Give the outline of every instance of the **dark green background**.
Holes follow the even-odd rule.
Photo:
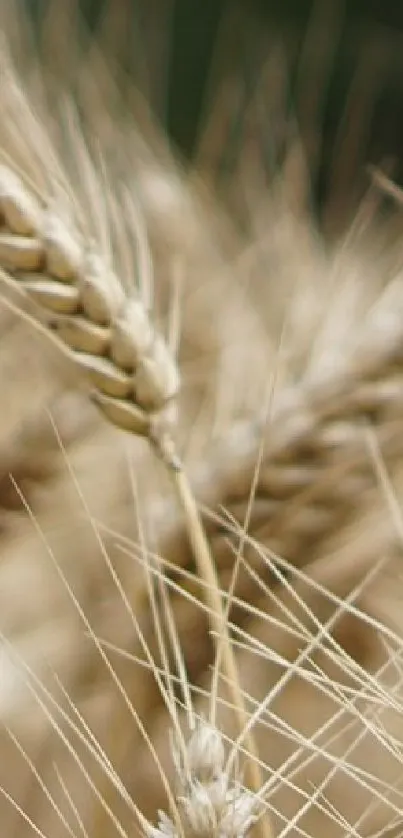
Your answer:
[[[308,0],[182,0],[112,0],[117,14],[125,15],[127,30],[134,29],[124,60],[135,67],[148,63],[150,69],[151,99],[173,142],[184,156],[191,156],[205,112],[206,85],[210,79],[209,94],[213,94],[211,78],[212,58],[222,51],[226,56],[226,71],[245,79],[245,107],[256,84],[269,51],[275,42],[283,43],[288,60],[287,108],[299,119],[298,91],[302,82],[298,73],[300,57],[315,5],[320,9],[325,39],[331,34],[332,20],[336,20],[334,53],[327,71],[324,96],[320,112],[321,152],[314,171],[314,193],[320,204],[330,189],[346,190],[354,172],[358,182],[363,181],[366,164],[392,160],[394,176],[399,179],[402,174],[403,148],[403,4],[398,0],[345,0],[323,0],[315,4]],[[80,0],[81,9],[90,29],[95,29],[109,0]],[[351,158],[339,172],[334,162],[337,156],[340,126],[344,118],[351,134],[347,153]],[[315,73],[316,53],[320,54],[322,38],[320,32],[317,41],[312,42],[305,87],[316,84]],[[49,4],[60,0],[25,0],[37,20],[43,19]],[[168,71],[157,71],[163,41],[169,50]],[[263,156],[271,141],[269,125],[262,138]],[[366,113],[363,136],[356,140],[360,133],[360,108]],[[364,92],[357,91],[357,74]],[[236,118],[242,124],[242,112]]]

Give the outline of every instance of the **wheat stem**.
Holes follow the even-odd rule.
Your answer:
[[[179,500],[184,513],[190,539],[200,577],[206,584],[204,596],[211,613],[211,623],[218,642],[222,643],[221,652],[224,674],[228,682],[240,730],[244,730],[248,722],[234,654],[229,635],[225,611],[220,594],[220,588],[217,573],[195,499],[185,472],[181,467],[169,470]],[[249,751],[250,757],[246,767],[247,777],[251,790],[258,794],[263,784],[254,738],[249,732],[245,742]],[[272,834],[269,824],[260,822],[262,838],[268,838]]]

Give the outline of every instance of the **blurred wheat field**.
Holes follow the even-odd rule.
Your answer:
[[[194,491],[218,576],[248,722],[240,735],[222,659],[184,515],[167,474],[144,439],[118,431],[99,414],[75,368],[36,322],[37,312],[3,253],[11,229],[1,193],[1,320],[0,525],[0,825],[6,836],[86,837],[148,835],[158,838],[241,838],[245,836],[401,836],[403,829],[402,683],[403,621],[402,539],[403,291],[400,194],[386,178],[373,177],[343,235],[326,240],[311,213],[309,160],[295,124],[288,133],[281,164],[269,179],[258,153],[261,99],[273,88],[272,125],[282,123],[277,83],[282,56],[278,55],[250,106],[250,132],[224,189],[216,183],[215,156],[238,91],[234,83],[214,108],[198,162],[187,168],[176,159],[140,88],[119,72],[108,45],[109,23],[80,51],[71,10],[50,4],[37,44],[25,14],[2,3],[0,164],[11,167],[28,191],[62,217],[70,212],[115,271],[128,295],[138,292],[148,316],[177,358],[181,379],[175,440]],[[246,768],[253,759],[259,766],[262,788],[248,797]],[[253,732],[257,753],[248,756],[247,730]]]

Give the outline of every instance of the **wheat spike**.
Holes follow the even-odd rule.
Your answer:
[[[224,743],[217,730],[203,721],[198,723],[187,744],[184,763],[180,750],[174,746],[174,760],[176,768],[178,790],[177,795],[180,811],[182,827],[186,838],[214,838],[218,836],[225,838],[246,838],[258,817],[259,811],[259,801],[257,797],[245,791],[238,780],[230,778],[226,772]],[[146,838],[163,838],[168,835],[172,838],[179,838],[175,825],[164,812],[159,812],[159,826],[149,829]]]
[[[0,209],[5,229],[0,238],[0,263],[22,290],[51,316],[49,323],[71,353],[77,365],[85,374],[93,391],[93,399],[108,420],[119,427],[136,434],[151,435],[166,406],[175,399],[179,385],[179,375],[167,349],[152,327],[139,298],[126,301],[122,287],[110,269],[87,247],[87,253],[78,232],[72,233],[60,219],[50,214],[28,193],[15,173],[3,165],[0,171]]]

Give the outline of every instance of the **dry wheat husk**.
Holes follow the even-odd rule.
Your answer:
[[[308,384],[295,365],[297,384],[287,368],[288,388],[280,378],[273,420],[267,428],[268,443],[258,488],[262,505],[255,504],[249,529],[251,535],[300,567],[322,557],[325,539],[346,540],[346,526],[368,504],[370,527],[364,519],[362,540],[374,550],[367,561],[370,565],[388,545],[390,522],[384,514],[375,525],[373,507],[378,510],[379,498],[372,500],[373,472],[359,422],[369,419],[378,427],[382,453],[389,468],[395,471],[400,450],[399,328],[393,342],[389,342],[389,319],[381,321],[378,345],[373,346],[374,327],[370,326],[351,381],[351,348],[345,346],[336,382],[316,383],[322,357],[308,351],[316,333],[315,319],[328,310],[324,292],[305,330],[305,354],[312,359]],[[43,553],[43,547],[26,519],[7,515],[8,529],[2,552],[4,626],[32,663],[39,667],[44,655],[55,664],[101,740],[105,741],[104,720],[117,718],[124,737],[128,758],[120,765],[134,797],[153,815],[161,792],[152,768],[145,778],[136,775],[133,753],[145,764],[138,734],[117,704],[110,680],[100,667],[92,643],[85,638],[73,607]],[[83,521],[82,504],[63,466],[49,476],[35,471],[30,501],[55,553],[57,562],[68,574],[97,633],[135,655],[140,651],[105,567],[88,521]],[[212,360],[201,376],[222,399],[224,410],[216,424],[221,430],[232,420],[233,408],[225,385],[229,370],[241,357],[245,371],[255,370],[247,412],[254,413],[267,378],[267,367],[256,370],[253,362],[266,350],[267,366],[276,371],[275,341],[266,341],[264,327],[247,357],[247,341],[259,319],[251,305],[249,330],[244,297],[231,287],[237,302],[228,307],[228,290],[232,280],[211,246],[210,255],[215,283],[224,276],[216,297],[205,284],[197,295],[190,286],[190,304],[183,309],[192,352],[192,326],[205,296],[206,313],[216,308],[215,324],[223,327],[216,344],[210,330],[203,345],[216,349]],[[137,540],[134,509],[124,452],[112,430],[103,427],[91,412],[91,436],[67,443],[81,488],[95,518],[107,528]],[[219,513],[222,504],[239,520],[243,519],[261,434],[261,425],[252,422],[206,457],[200,477],[195,469],[199,495]],[[50,763],[56,756],[87,816],[87,824],[92,824],[91,804],[71,762],[66,761],[60,747],[28,707],[16,729],[33,751],[49,782],[58,788]],[[178,595],[174,601],[184,652],[192,677],[201,677],[211,657],[203,616],[197,606],[186,607]],[[151,499],[145,506],[152,526],[160,533],[153,546],[166,558],[188,567],[190,558],[185,531],[164,499],[160,511]],[[118,672],[157,742],[160,727],[166,736],[166,715],[161,719],[161,699],[152,680],[121,659]],[[58,835],[62,829],[59,817],[32,788],[29,780],[23,781],[31,772],[7,761],[7,781],[46,834]],[[152,645],[153,622],[148,609],[145,580],[137,565],[115,547],[116,538],[112,533],[106,543]],[[316,265],[312,295],[327,269],[333,275],[335,265],[344,276],[354,257],[351,250],[338,267],[336,253],[327,260],[312,246],[306,252],[305,271]],[[286,216],[274,229],[272,249],[286,272],[288,246],[299,227]],[[210,226],[200,211],[194,223],[201,238],[192,243],[194,263],[204,254],[203,275],[211,268],[204,249]],[[225,571],[234,555],[224,542],[220,528],[213,524],[209,533],[218,564]],[[146,475],[151,462],[135,443],[130,454],[145,485],[156,491],[154,475]],[[198,436],[188,460],[204,449],[212,422],[208,412],[199,424]],[[207,392],[205,386],[189,392],[183,437],[192,422],[191,401]],[[258,586],[248,587],[248,574],[237,592],[257,604]],[[54,445],[54,433],[46,418],[39,418],[38,429],[44,429],[45,447]],[[238,355],[222,354],[225,337],[232,327]],[[342,545],[350,564],[361,551],[355,539]],[[240,658],[247,687],[256,677],[256,660],[248,671],[245,655]],[[386,314],[398,314],[400,278],[396,279],[396,298],[386,304]],[[15,814],[5,806],[4,822],[11,833],[18,828]],[[333,337],[331,317],[320,334],[322,346]],[[296,356],[303,341],[294,333],[294,348],[288,331],[287,344]],[[320,835],[324,822],[309,821],[309,834]],[[358,252],[358,271],[367,274],[369,267],[362,252]],[[289,817],[293,802],[285,788],[283,806]],[[28,573],[35,596],[27,597],[23,581]],[[262,571],[262,560],[250,549],[246,555]],[[386,281],[389,267],[386,259],[371,268],[377,274],[381,263]],[[84,399],[77,398],[77,414],[85,418]],[[343,570],[344,593],[348,595],[351,578]],[[261,622],[248,624],[249,633],[263,631]],[[172,244],[172,217],[166,227],[166,241]],[[76,544],[80,559],[72,562],[71,543]],[[42,375],[45,388],[54,380],[48,371]],[[364,658],[357,661],[366,669],[377,664]],[[274,753],[267,739],[269,765],[274,764]],[[17,472],[18,454],[6,468]],[[44,740],[51,750],[35,754]],[[239,312],[242,308],[244,330],[239,331]],[[298,289],[294,298],[294,311],[299,311]],[[190,280],[196,285],[200,274],[193,272]],[[300,264],[300,252],[288,260]],[[345,817],[353,821],[356,814],[345,811]],[[346,336],[338,332],[338,347]],[[373,532],[380,532],[374,548]],[[165,253],[163,236],[159,247]],[[158,743],[162,753],[167,743]]]

